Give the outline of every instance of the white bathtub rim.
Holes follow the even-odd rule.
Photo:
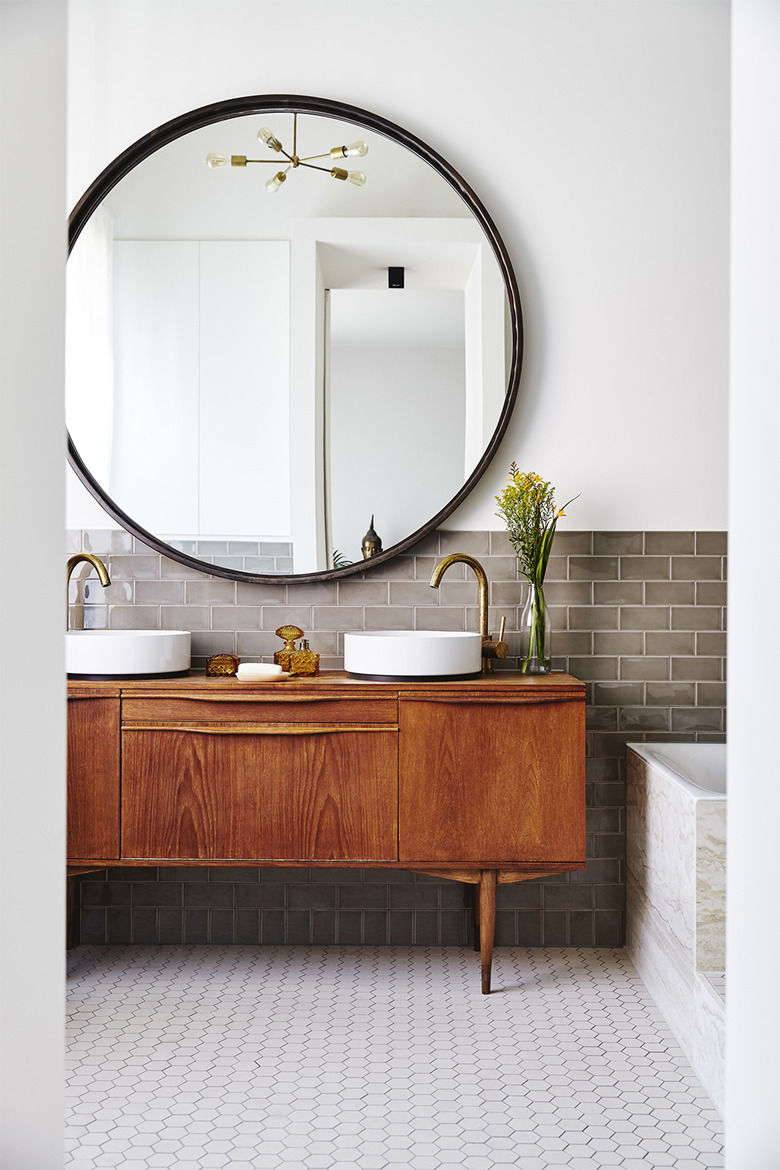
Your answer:
[[[627,742],[626,747],[634,752],[651,767],[657,768],[670,780],[696,799],[725,801],[727,797],[726,760],[726,743],[656,742]],[[695,778],[698,763],[699,769],[701,784]]]

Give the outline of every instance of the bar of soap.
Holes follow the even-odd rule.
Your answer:
[[[245,663],[243,662],[239,664],[236,677],[241,681],[253,682],[258,681],[278,680],[284,677],[281,666],[275,664],[257,663]]]

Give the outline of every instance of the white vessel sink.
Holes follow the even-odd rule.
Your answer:
[[[465,678],[480,674],[482,668],[481,637],[478,633],[386,630],[380,631],[345,633],[345,669],[351,676],[379,681],[412,681]]]
[[[65,648],[66,670],[69,677],[93,679],[128,678],[151,678],[186,674],[190,667],[191,635],[188,631],[124,630],[76,630],[65,633]]]

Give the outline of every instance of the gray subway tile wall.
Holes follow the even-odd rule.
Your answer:
[[[617,946],[624,944],[625,840],[625,743],[632,740],[725,740],[726,662],[726,534],[722,532],[569,532],[558,529],[544,587],[552,613],[554,665],[585,681],[587,689],[587,870],[499,888],[496,935],[498,945]],[[110,530],[70,531],[68,552],[87,551],[106,558],[113,584],[104,591],[85,564],[71,578],[71,625],[89,628],[187,628],[193,631],[193,667],[202,667],[208,654],[228,651],[250,660],[268,659],[281,644],[273,631],[288,621],[304,627],[324,669],[342,669],[344,630],[388,628],[477,629],[477,591],[472,572],[455,564],[437,591],[427,585],[436,561],[454,551],[468,552],[482,560],[490,583],[490,628],[495,633],[504,614],[510,657],[497,668],[517,668],[518,626],[527,591],[505,532],[438,532],[393,561],[340,581],[308,584],[238,583],[207,577],[154,553],[127,533]],[[472,942],[471,889],[460,884],[399,871],[373,870],[146,868],[85,875],[79,880],[81,941],[85,943],[307,943],[461,945]]]

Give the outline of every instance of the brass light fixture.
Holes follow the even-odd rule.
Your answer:
[[[292,153],[288,153],[269,128],[263,127],[257,133],[258,140],[275,153],[283,155],[288,161],[287,167],[276,172],[265,184],[266,190],[270,193],[277,191],[285,181],[289,171],[300,166],[321,171],[334,178],[361,186],[367,181],[364,171],[350,171],[335,165],[330,167],[317,165],[315,160],[330,159],[334,161],[352,157],[364,157],[369,150],[366,141],[357,141],[347,146],[337,146],[325,153],[301,158],[297,152],[297,112],[293,116],[293,136]],[[274,158],[252,159],[242,155],[225,155],[211,152],[206,157],[207,166],[214,169],[230,166],[237,167],[244,167],[251,163],[270,164],[278,166],[279,160]]]

